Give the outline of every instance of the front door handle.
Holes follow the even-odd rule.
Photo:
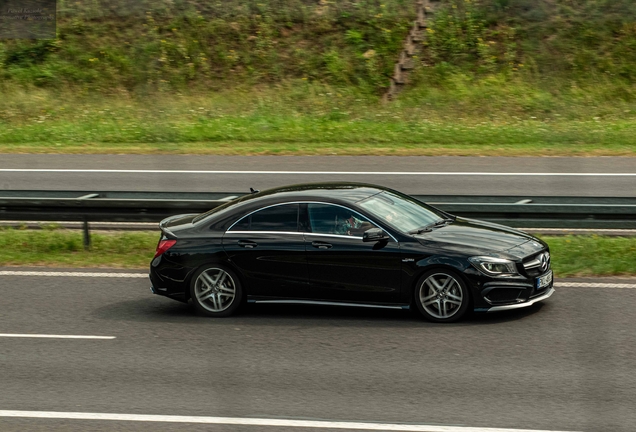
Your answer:
[[[332,248],[332,245],[329,243],[318,241],[314,241],[313,240],[312,245],[314,248],[323,249],[328,249]]]
[[[246,240],[240,240],[239,239],[238,244],[240,247],[249,248],[253,248],[257,247],[257,243],[252,241]]]

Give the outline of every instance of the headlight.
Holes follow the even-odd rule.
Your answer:
[[[479,270],[490,276],[511,276],[518,275],[515,263],[509,260],[484,256],[469,257],[468,259],[470,263]]]

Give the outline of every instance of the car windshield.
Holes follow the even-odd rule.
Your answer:
[[[380,220],[402,232],[408,233],[436,223],[446,217],[445,215],[419,201],[405,195],[399,195],[395,193],[385,191],[358,202],[360,206]]]

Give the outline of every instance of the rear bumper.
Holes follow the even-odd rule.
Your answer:
[[[154,294],[163,296],[182,302],[187,302],[188,300],[184,292],[180,291],[170,292],[168,288],[162,287],[158,279],[151,270],[149,274],[150,286],[150,291]]]
[[[156,278],[151,271],[148,275],[150,283],[150,289],[153,294],[163,295],[167,292],[166,288],[158,288],[161,286],[157,283],[159,282]]]

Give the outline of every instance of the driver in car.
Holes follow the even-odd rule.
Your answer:
[[[336,234],[345,235],[350,235],[348,236],[359,234],[361,235],[364,231],[372,226],[369,222],[363,221],[357,218],[352,214],[347,218],[343,219],[339,218],[336,225]]]

